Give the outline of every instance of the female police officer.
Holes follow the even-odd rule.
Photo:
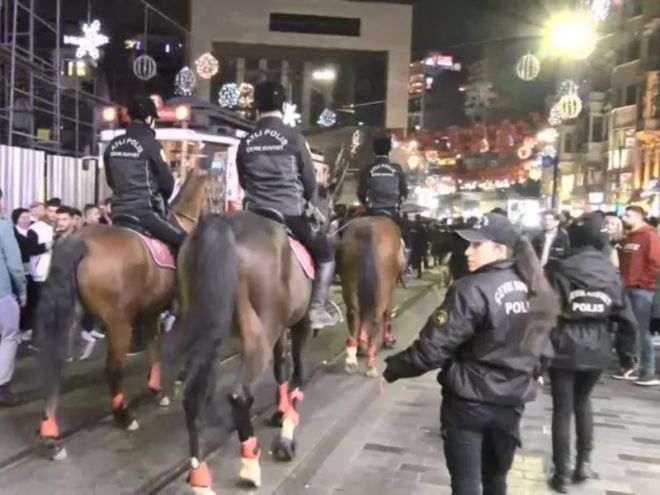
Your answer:
[[[568,228],[571,249],[564,258],[551,260],[546,266],[547,279],[559,294],[562,313],[557,326],[550,335],[555,354],[550,367],[550,373],[553,403],[552,438],[555,473],[549,484],[555,491],[566,494],[569,483],[571,418],[575,412],[577,457],[572,478],[574,482],[583,482],[591,476],[589,464],[593,443],[593,419],[590,396],[604,368],[611,362],[612,337],[610,330],[612,321],[618,322],[617,346],[625,369],[633,368],[636,354],[637,324],[617,269],[601,250],[608,241],[604,235],[605,227],[602,217],[594,212],[576,219]]]
[[[558,312],[557,298],[545,278],[541,266],[528,241],[520,236],[512,223],[505,217],[496,213],[487,213],[472,229],[458,232],[469,244],[466,253],[471,273],[451,285],[443,303],[431,316],[417,339],[408,349],[388,358],[383,378],[390,383],[398,379],[414,377],[435,369],[441,369],[438,380],[442,386],[443,397],[441,419],[445,453],[454,495],[479,495],[494,495],[506,494],[506,476],[512,464],[515,451],[520,442],[519,425],[525,403],[536,396],[533,375]]]

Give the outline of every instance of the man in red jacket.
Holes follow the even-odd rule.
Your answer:
[[[654,349],[649,328],[657,276],[660,272],[660,238],[655,229],[645,222],[645,212],[640,206],[628,206],[623,217],[623,223],[628,232],[620,252],[620,269],[624,284],[632,305],[633,310],[639,322],[640,340],[639,346],[641,351],[639,362],[639,376],[632,370],[627,370],[613,377],[625,380],[635,380],[635,385],[646,386],[656,386],[660,384],[656,374]]]

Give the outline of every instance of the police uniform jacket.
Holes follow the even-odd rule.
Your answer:
[[[408,188],[406,178],[401,166],[395,163],[391,163],[388,157],[380,156],[375,159],[373,164],[363,170],[359,179],[358,192],[358,198],[363,205],[375,210],[397,208],[408,197]]]
[[[450,288],[441,306],[431,315],[416,341],[407,349],[387,359],[387,368],[383,376],[389,382],[402,378],[415,377],[435,369],[441,369],[438,378],[443,390],[443,395],[457,397],[465,400],[494,405],[520,407],[535,397],[533,374],[539,362],[538,358],[520,345],[530,320],[527,286],[516,273],[512,261],[508,260],[484,266],[454,283]]]
[[[165,201],[169,200],[174,188],[174,178],[170,166],[165,160],[165,155],[159,142],[156,138],[155,131],[145,124],[139,122],[135,122],[129,125],[124,134],[113,139],[108,146],[104,154],[104,163],[107,182],[113,193],[111,200],[113,214],[125,214],[139,217],[144,214],[153,211],[165,213]]]
[[[236,159],[239,182],[245,193],[246,209],[252,207],[273,209],[286,216],[302,216],[306,208],[308,202],[312,200],[316,190],[316,172],[308,146],[301,133],[286,125],[279,117],[264,117],[257,122],[257,129],[243,138],[239,146]]]
[[[632,366],[636,354],[637,324],[617,269],[602,252],[590,247],[571,250],[565,258],[550,260],[546,267],[547,278],[560,296],[561,312],[556,328],[550,333],[555,355],[550,366],[568,370],[594,370],[606,368],[611,361],[612,337],[611,330],[613,321],[619,322],[617,344],[620,356],[627,360],[626,367]]]

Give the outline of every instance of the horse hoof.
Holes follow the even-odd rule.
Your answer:
[[[357,347],[357,349],[356,353],[357,357],[365,357],[366,355],[366,351],[364,347],[360,345],[360,346]]]
[[[66,459],[67,459],[68,455],[66,449],[63,447],[60,448],[55,450],[51,456],[52,461],[62,461]]]
[[[384,341],[382,344],[382,348],[384,349],[391,350],[395,348],[396,346],[396,339],[392,339],[390,340]]]
[[[377,378],[378,376],[378,370],[374,367],[370,368],[368,368],[365,373],[366,376],[370,378]]]
[[[357,363],[350,362],[346,362],[345,365],[345,370],[350,374],[351,374],[357,371],[358,365]]]
[[[139,428],[139,424],[136,420],[132,420],[126,429],[131,432],[137,431]]]
[[[166,408],[170,406],[171,404],[169,397],[165,396],[164,396],[160,399],[159,403],[159,407],[164,408]]]
[[[277,440],[273,450],[273,454],[275,458],[279,461],[284,462],[291,462],[295,457],[297,448],[295,439],[288,439],[280,436]]]
[[[281,411],[276,411],[272,416],[270,421],[270,425],[273,427],[281,428],[283,423],[284,413],[280,412]]]
[[[248,487],[255,488],[259,488],[261,485],[261,472],[258,459],[253,459],[241,458],[242,466],[239,475],[239,483]]]
[[[195,495],[216,495],[216,492],[211,489],[212,488],[206,487],[192,487],[192,490]]]

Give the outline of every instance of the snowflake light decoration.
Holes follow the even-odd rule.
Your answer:
[[[568,95],[577,95],[579,90],[579,85],[572,80],[569,79],[562,82],[559,87],[558,91],[558,95],[561,97]]]
[[[233,108],[237,106],[239,102],[240,94],[239,88],[237,84],[233,83],[227,83],[222,86],[219,92],[218,97],[218,101],[221,107],[226,108]]]
[[[177,75],[175,79],[175,93],[182,96],[188,96],[192,95],[196,85],[196,77],[192,70],[188,67],[183,67]]]
[[[324,127],[331,127],[337,123],[337,117],[336,113],[329,109],[324,109],[320,115],[317,122],[319,126]]]
[[[246,109],[251,107],[254,101],[254,85],[247,83],[241,83],[238,88],[239,92],[239,97],[238,104],[239,108]]]
[[[214,76],[219,72],[219,62],[212,54],[208,53],[203,53],[195,62],[195,67],[198,75],[204,79],[210,79]]]
[[[64,44],[77,46],[76,54],[76,58],[81,59],[88,55],[90,57],[95,60],[98,60],[100,56],[99,48],[105,45],[109,42],[109,38],[101,33],[101,23],[97,19],[90,23],[84,23],[82,26],[82,36],[64,36]]]
[[[559,125],[563,122],[564,118],[563,118],[561,110],[556,106],[558,105],[555,105],[551,108],[548,120],[549,125],[553,126],[554,127]]]
[[[284,124],[294,128],[300,121],[301,119],[301,114],[297,112],[297,105],[289,102],[285,102],[283,109],[283,120]]]

